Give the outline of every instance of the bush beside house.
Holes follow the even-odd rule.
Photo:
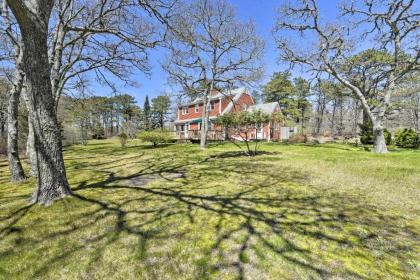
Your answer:
[[[157,130],[153,130],[151,131],[142,131],[138,134],[138,138],[142,141],[144,142],[148,142],[152,143],[155,148],[158,144],[169,143],[173,142],[173,137],[171,133],[167,131]]]

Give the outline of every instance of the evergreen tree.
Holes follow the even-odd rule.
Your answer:
[[[296,100],[296,105],[298,113],[297,119],[300,124],[301,128],[301,132],[303,133],[305,126],[305,122],[311,117],[307,114],[311,109],[311,104],[308,98],[309,98],[310,94],[310,87],[309,82],[304,79],[300,77],[294,79],[294,92]]]
[[[144,101],[143,115],[143,119],[144,129],[146,130],[150,130],[151,128],[151,109],[149,101],[148,95],[146,95],[145,102]]]
[[[297,103],[294,97],[293,89],[294,89],[292,81],[290,79],[290,74],[287,72],[275,72],[270,81],[265,85],[263,89],[265,102],[278,102],[282,110],[283,114],[287,117],[292,119],[297,120],[299,113],[297,109]]]
[[[153,115],[156,119],[156,125],[163,130],[164,126],[164,122],[169,110],[170,104],[170,100],[168,96],[159,96],[157,97],[152,99],[152,107]]]

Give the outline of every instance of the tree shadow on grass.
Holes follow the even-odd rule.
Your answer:
[[[135,262],[123,259],[113,268],[115,273],[127,266],[135,266],[134,275],[157,279],[174,277],[199,279],[233,277],[240,279],[274,278],[282,274],[286,278],[329,279],[376,279],[383,278],[396,279],[403,275],[414,279],[415,268],[410,265],[410,249],[418,243],[418,236],[409,228],[400,225],[404,218],[384,214],[378,209],[359,198],[337,194],[323,194],[307,191],[301,191],[298,187],[309,184],[309,176],[299,171],[285,168],[273,170],[265,162],[239,161],[229,158],[206,158],[200,161],[186,159],[178,161],[163,158],[145,159],[144,164],[128,176],[109,171],[104,179],[98,182],[82,181],[74,190],[74,199],[65,200],[52,211],[45,210],[44,218],[61,210],[57,227],[46,231],[39,230],[48,225],[48,221],[25,221],[37,228],[36,234],[24,234],[29,229],[17,225],[31,208],[21,208],[7,216],[7,223],[1,224],[0,237],[17,243],[15,247],[0,250],[0,255],[5,257],[33,250],[41,255],[46,246],[57,243],[57,248],[38,260],[34,268],[26,268],[31,277],[47,276],[60,266],[78,260],[78,255],[88,259],[79,263],[87,278],[97,275],[97,268],[103,269],[111,265],[105,258],[112,250],[133,256]],[[180,268],[185,261],[182,254],[188,254],[188,268]],[[64,215],[67,208],[73,210]]]
[[[229,152],[224,152],[215,154],[209,157],[212,158],[220,158],[222,159],[227,158],[231,158],[244,157],[252,159],[252,158],[256,156],[273,155],[278,155],[282,154],[279,152],[259,151],[255,152],[257,153],[252,155],[253,156],[247,155],[245,151],[227,151]]]
[[[173,146],[176,144],[174,143],[161,143],[163,144],[158,144],[155,146],[152,144],[145,144],[141,146],[141,149],[147,150],[154,149],[159,149],[168,147]]]

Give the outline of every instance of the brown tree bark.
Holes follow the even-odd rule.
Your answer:
[[[21,33],[23,45],[23,58],[27,89],[27,95],[30,106],[30,113],[33,118],[33,124],[37,166],[37,185],[32,201],[41,204],[49,204],[54,200],[71,194],[70,187],[66,177],[62,148],[61,137],[56,114],[54,98],[52,93],[47,41],[48,29],[48,24],[53,4],[53,0],[35,0],[31,1],[11,0],[7,0],[9,6],[18,22]]]

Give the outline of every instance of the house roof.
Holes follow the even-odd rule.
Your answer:
[[[239,88],[230,92],[233,93],[234,96],[231,102],[228,103],[228,104],[221,114],[222,115],[231,111],[233,108],[235,104],[238,100],[242,94],[243,93],[244,93],[248,94],[248,90],[245,88]]]
[[[279,105],[277,102],[270,102],[272,103],[267,103],[252,105],[246,109],[246,110],[251,112],[254,111],[260,111],[267,114],[273,114]]]
[[[229,96],[238,96],[239,99],[240,94],[244,93],[244,92],[248,93],[248,92],[247,88],[243,87],[239,87],[241,88],[231,89],[233,90],[227,90],[223,92],[218,92],[215,94],[211,96],[211,100],[217,100],[217,99]],[[190,105],[203,102],[203,98],[202,97],[198,97],[191,102],[185,105]]]

